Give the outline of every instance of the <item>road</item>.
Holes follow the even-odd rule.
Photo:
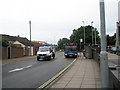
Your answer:
[[[28,60],[24,60],[14,63],[3,65],[3,77],[2,75],[3,79],[3,88],[36,88],[38,87],[48,80],[64,68],[71,63],[74,59],[75,58],[70,58],[66,59],[63,55],[63,52],[57,52],[56,54],[56,58],[54,60],[48,61],[37,61],[35,57]]]
[[[108,61],[114,64],[115,65],[120,65],[120,61],[118,60],[120,60],[120,56],[119,56],[115,54],[108,53]]]
[[[119,56],[115,54],[108,53],[108,61],[110,66],[113,65],[118,65],[116,66],[120,65],[120,56]],[[115,76],[118,80],[120,80],[120,76],[119,75],[120,71],[120,67],[117,67],[116,70],[111,70],[111,71]]]

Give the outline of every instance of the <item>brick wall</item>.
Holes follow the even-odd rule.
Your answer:
[[[25,56],[23,54],[23,48],[11,47],[11,58],[16,58]]]
[[[25,47],[25,56],[29,56],[29,51],[30,51],[28,47]]]
[[[2,59],[7,59],[8,58],[7,55],[7,47],[2,47]]]
[[[10,59],[14,58],[23,57],[24,55],[24,49],[21,47],[10,47]],[[8,47],[2,47],[2,59],[8,59]],[[29,56],[30,48],[26,47],[25,48],[25,56]],[[35,52],[35,48],[33,48],[33,55],[37,54]]]
[[[10,48],[10,53],[11,51],[10,55],[10,59],[14,58],[23,57],[23,48],[11,47]],[[7,49],[9,48],[5,47],[2,47],[2,59],[8,59],[8,50]]]

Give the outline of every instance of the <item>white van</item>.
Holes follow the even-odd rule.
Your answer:
[[[37,61],[42,60],[51,60],[53,58],[54,60],[55,56],[55,53],[53,47],[49,46],[42,46],[44,47],[39,47],[39,49],[37,53]]]

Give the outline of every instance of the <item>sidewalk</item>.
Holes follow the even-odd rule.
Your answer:
[[[49,89],[54,88],[64,88],[62,89],[69,88],[101,88],[100,73],[100,69],[98,63],[94,60],[90,59],[86,59],[82,56],[83,57],[78,57],[77,61],[74,64],[68,71],[64,73],[64,75],[48,88],[51,88]]]
[[[35,58],[37,56],[24,56],[26,57],[21,57],[17,58],[9,59],[2,60],[2,65],[9,64],[9,63],[13,63],[24,60],[28,60],[32,58]]]

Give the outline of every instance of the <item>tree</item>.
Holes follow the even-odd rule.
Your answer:
[[[94,30],[95,28],[89,25],[88,26],[84,26],[86,27],[82,26],[80,28],[76,29],[73,30],[73,32],[70,37],[70,42],[75,43],[79,43],[81,38],[82,39],[84,40],[84,27],[85,29],[85,37],[86,43],[92,43],[92,30]],[[100,42],[99,33],[96,29],[96,37],[97,44]],[[93,39],[95,44],[95,31],[93,31],[93,34],[94,38]],[[83,42],[84,42],[84,41],[83,40]]]
[[[8,40],[4,39],[0,39],[0,42],[2,42],[2,46],[6,47],[10,45],[9,44]]]
[[[58,47],[59,49],[63,49],[64,48],[63,44],[65,43],[69,43],[70,41],[70,40],[66,38],[61,38],[63,39],[59,39],[58,43]]]
[[[116,33],[113,34],[115,35],[111,36],[107,35],[107,45],[115,45],[116,39]]]

